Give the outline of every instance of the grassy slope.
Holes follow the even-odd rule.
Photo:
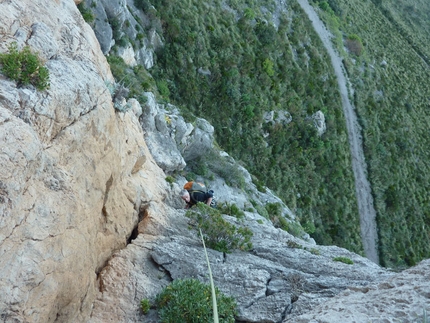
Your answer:
[[[430,88],[429,84],[430,70],[422,55],[428,55],[430,50],[428,43],[428,22],[421,25],[413,21],[404,9],[408,6],[407,1],[383,1],[377,6],[369,1],[352,1],[340,0],[335,2],[340,10],[341,24],[340,29],[347,34],[357,34],[365,46],[364,53],[356,59],[355,65],[349,60],[348,70],[356,91],[354,99],[363,128],[365,152],[369,167],[369,172],[377,209],[382,263],[388,266],[412,265],[421,259],[430,257],[430,213],[429,186],[430,174],[429,170],[430,151],[428,150],[430,138],[428,134],[430,119],[428,115]],[[417,15],[424,16],[430,12],[430,5],[419,1],[421,8],[414,11]],[[381,65],[384,60],[388,65]]]

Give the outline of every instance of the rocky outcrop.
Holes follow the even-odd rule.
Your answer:
[[[149,70],[154,64],[154,50],[163,45],[162,40],[150,23],[148,18],[142,10],[138,10],[135,6],[134,0],[123,1],[121,0],[92,0],[92,1],[83,1],[82,6],[94,15],[95,19],[91,23],[102,50],[104,54],[112,53],[113,46],[118,45],[115,54],[123,58],[128,65],[133,66],[140,64]]]
[[[106,84],[114,82],[108,66],[92,30],[84,21],[72,0],[50,1],[23,1],[1,2],[0,7],[1,52],[6,52],[9,44],[15,41],[20,49],[26,44],[45,61],[50,73],[50,90],[39,92],[32,87],[17,87],[16,83],[0,75],[0,313],[1,322],[87,322],[99,287],[97,277],[114,251],[125,247],[133,229],[152,201],[161,201],[165,196],[165,183],[151,178],[163,178],[162,172],[156,165],[146,147],[138,119],[132,112],[116,113]]]
[[[310,322],[329,323],[356,322],[358,323],[377,322],[427,322],[424,318],[426,312],[429,313],[430,301],[430,260],[425,260],[418,265],[381,282],[372,285],[359,288],[348,287],[345,291],[314,308],[310,311],[299,316],[289,319],[283,322],[306,323]]]
[[[183,169],[188,161],[198,158],[205,154],[212,149],[214,140],[214,128],[205,119],[197,118],[194,125],[185,121],[175,106],[169,104],[165,105],[157,103],[154,94],[150,93],[144,93],[148,100],[143,108],[143,113],[140,119],[143,129],[145,129],[145,139],[152,154],[158,165],[166,172],[171,172]]]
[[[295,238],[283,230],[274,228],[270,221],[254,213],[247,213],[243,224],[254,232],[252,252],[237,252],[226,254],[211,250],[210,254],[212,271],[216,286],[226,294],[234,296],[238,304],[238,313],[237,320],[241,322],[279,322],[284,318],[294,316],[305,311],[316,303],[302,302],[297,306],[297,300],[301,299],[301,294],[306,292],[308,298],[321,304],[348,287],[359,288],[384,277],[391,276],[387,272],[366,259],[340,248],[317,246]],[[154,246],[151,255],[154,261],[167,271],[173,279],[192,277],[208,282],[204,253],[200,242],[196,239],[169,234],[169,238]],[[345,257],[351,259],[355,264],[349,265],[332,260],[336,257]],[[231,222],[241,225],[235,218],[225,217]]]
[[[315,127],[317,131],[318,136],[322,136],[325,133],[326,129],[325,117],[322,111],[316,111],[312,116],[313,122]]]

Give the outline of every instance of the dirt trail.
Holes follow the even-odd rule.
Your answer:
[[[361,235],[366,257],[379,265],[377,241],[376,212],[374,208],[370,185],[367,176],[366,166],[362,144],[361,131],[354,108],[348,97],[348,80],[345,75],[341,58],[334,49],[331,40],[331,34],[325,27],[312,6],[310,6],[307,0],[297,0],[310,19],[315,30],[318,34],[329,54],[333,68],[337,77],[347,128],[352,160],[352,165],[355,178],[355,183],[359,214],[360,214]]]

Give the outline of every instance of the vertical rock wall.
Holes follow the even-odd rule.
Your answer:
[[[27,45],[42,58],[50,72],[51,85],[49,90],[38,92],[32,86],[20,87],[0,74],[0,322],[83,322],[87,320],[99,286],[97,277],[114,250],[124,247],[133,229],[137,225],[142,207],[147,203],[161,201],[165,193],[163,172],[155,165],[145,145],[140,124],[134,114],[115,112],[107,85],[114,82],[108,65],[92,30],[83,20],[73,0],[44,1],[40,0],[14,0],[0,2],[0,52],[5,53],[12,42],[16,42],[19,48]]]

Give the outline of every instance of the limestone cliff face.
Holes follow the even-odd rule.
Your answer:
[[[0,2],[0,52],[5,53],[10,43],[16,42],[19,48],[28,45],[43,58],[50,73],[51,85],[49,91],[37,92],[32,86],[20,88],[0,74],[0,320],[8,322],[87,322],[99,285],[96,277],[114,250],[124,247],[133,229],[152,203],[156,203],[165,197],[162,171],[156,166],[147,150],[137,116],[132,113],[119,113],[114,110],[111,97],[106,85],[114,82],[108,66],[92,30],[83,20],[73,0],[44,1],[40,0],[22,0]]]

